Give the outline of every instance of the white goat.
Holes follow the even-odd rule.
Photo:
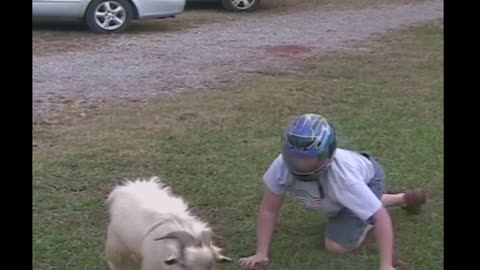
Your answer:
[[[208,225],[191,214],[186,203],[179,197],[172,194],[170,188],[161,183],[157,176],[147,180],[137,179],[118,186],[111,192],[106,202],[109,207],[110,221],[105,250],[107,259],[111,270],[200,270],[212,270],[218,261],[231,261],[231,259],[220,254],[221,249],[213,244],[211,237],[212,233]]]

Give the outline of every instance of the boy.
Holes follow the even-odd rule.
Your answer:
[[[326,227],[325,247],[327,251],[336,254],[344,254],[357,248],[362,244],[370,230],[374,229],[379,251],[380,270],[395,270],[392,263],[393,235],[391,220],[385,206],[417,206],[426,202],[425,193],[417,191],[409,191],[397,194],[384,194],[384,173],[380,164],[372,157],[364,153],[360,153],[338,148],[335,130],[331,123],[318,114],[305,114],[295,118],[289,125],[281,138],[282,154],[278,156],[265,173],[263,179],[266,188],[257,218],[257,246],[255,255],[240,259],[240,263],[245,269],[268,265],[268,255],[272,234],[285,193],[292,193],[298,201],[328,217],[329,222]]]

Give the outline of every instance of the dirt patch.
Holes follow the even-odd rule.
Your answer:
[[[45,30],[34,31],[32,48],[33,52],[33,85],[34,119],[43,118],[51,122],[65,107],[82,108],[81,117],[106,104],[129,101],[145,101],[162,96],[188,91],[214,88],[226,84],[231,88],[266,72],[290,72],[302,64],[296,59],[347,48],[374,35],[384,34],[394,29],[443,17],[443,2],[438,0],[413,4],[378,6],[355,10],[329,11],[325,6],[285,13],[259,13],[235,14],[209,10],[202,15],[215,14],[202,25],[197,13],[191,13],[191,20],[163,20],[171,24],[170,28],[164,28],[165,32],[135,28],[129,34],[102,36],[80,31],[76,34],[63,29],[58,33]],[[155,29],[160,22],[144,22]],[[73,100],[79,100],[78,105],[70,106]]]
[[[140,36],[147,35],[162,35],[166,38],[175,33],[200,28],[205,25],[209,24],[233,21],[261,17],[268,15],[281,14],[296,12],[313,8],[321,8],[322,11],[355,9],[368,7],[368,6],[394,2],[399,4],[420,2],[411,0],[396,0],[392,1],[382,0],[349,0],[340,2],[332,0],[263,0],[257,11],[252,13],[233,13],[224,11],[218,3],[187,3],[184,13],[179,15],[173,19],[150,20],[133,23],[127,33],[121,35],[133,38],[146,38]],[[96,35],[91,33],[84,25],[76,23],[36,23],[32,25],[32,54],[40,56],[56,54],[60,52],[67,52],[86,51],[93,50],[101,44],[108,44],[114,42],[117,37],[115,35],[109,36]]]
[[[298,56],[305,55],[308,53],[312,52],[312,48],[310,47],[298,45],[283,45],[279,46],[274,46],[266,48],[265,51],[268,53],[278,57],[294,57]]]

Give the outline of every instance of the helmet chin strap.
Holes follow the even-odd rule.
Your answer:
[[[325,196],[325,194],[321,182],[320,184],[320,180],[319,176],[326,171],[325,170],[318,172],[311,175],[296,175],[294,174],[295,179],[302,182],[316,182],[320,198],[324,198]]]
[[[319,177],[322,172],[323,174],[323,171],[319,171],[311,174],[307,174],[303,175],[296,174],[292,172],[291,172],[295,179],[304,182],[309,182],[318,180]]]

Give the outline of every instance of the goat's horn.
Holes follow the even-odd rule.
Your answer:
[[[181,250],[187,247],[195,246],[199,246],[199,241],[194,238],[190,233],[183,231],[173,231],[175,232],[171,232],[164,236],[159,238],[153,239],[156,241],[166,239],[174,239],[178,240],[181,246]]]

